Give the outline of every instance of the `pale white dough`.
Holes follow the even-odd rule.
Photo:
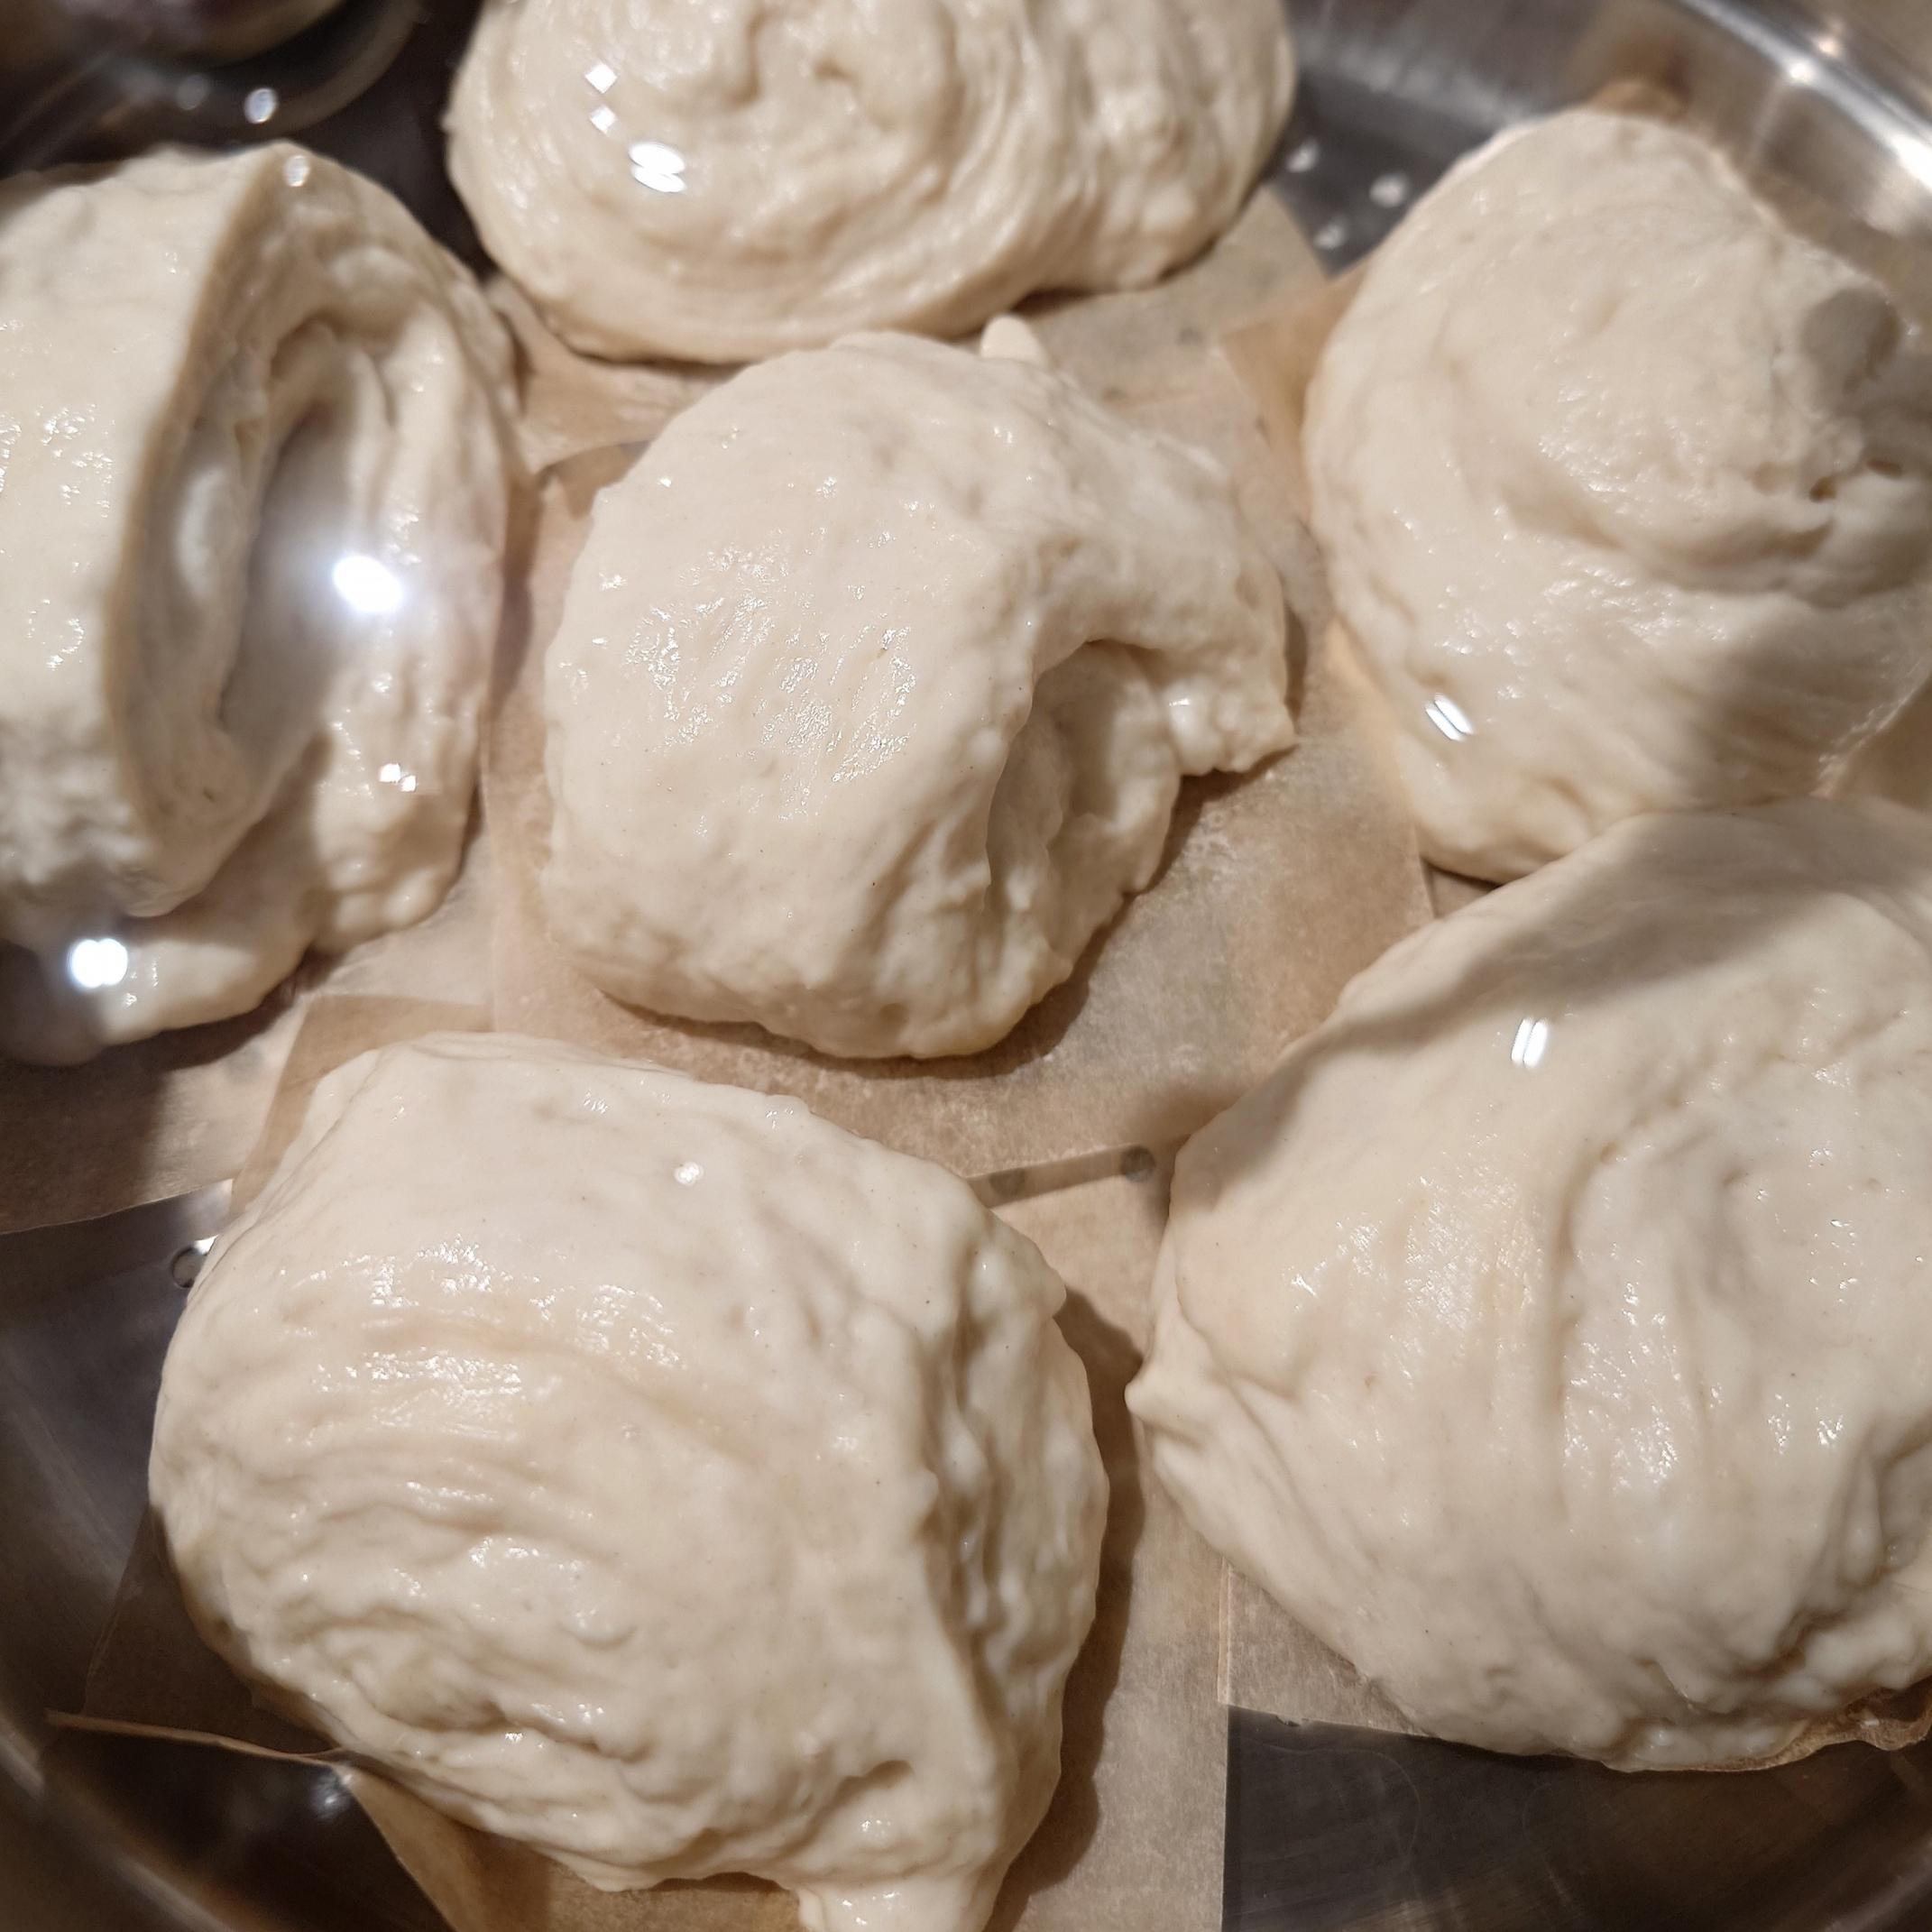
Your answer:
[[[1799,801],[1733,814],[1660,814],[1626,822],[1573,856],[1423,931],[1367,971],[1268,1082],[1194,1139],[1182,1155],[1156,1283],[1156,1339],[1129,1400],[1150,1431],[1154,1467],[1205,1536],[1389,1694],[1420,1729],[1504,1751],[1565,1750],[1636,1768],[1751,1761],[1787,1751],[1852,1700],[1932,1674],[1932,825],[1901,808]]]
[[[359,1058],[319,1087],[302,1135],[260,1199],[215,1246],[167,1358],[157,1420],[151,1487],[187,1597],[211,1642],[282,1704],[451,1814],[546,1851],[606,1888],[748,1872],[787,1887],[817,1932],[978,1932],[1009,1861],[1040,1820],[1057,1780],[1062,1686],[1092,1617],[1106,1494],[1082,1367],[1053,1321],[1064,1289],[1032,1245],[990,1217],[951,1174],[834,1129],[799,1105],[526,1039],[440,1035]]]
[[[1799,238],[1755,199],[1726,160],[1694,134],[1650,121],[1579,109],[1507,136],[1451,174],[1378,253],[1325,353],[1310,398],[1305,447],[1314,514],[1339,612],[1391,706],[1426,857],[1485,879],[1518,876],[1643,810],[1756,803],[1821,791],[1932,674],[1932,362],[1908,342],[1888,292],[1845,262]]]
[[[742,362],[880,326],[961,334],[1035,290],[1138,287],[1199,251],[1229,222],[1259,170],[1289,109],[1294,71],[1280,0],[490,0],[457,77],[449,118],[451,171],[491,253],[575,346],[601,354]]]
[[[989,358],[908,336],[870,336],[782,358],[741,374],[676,419],[628,476],[600,496],[546,664],[547,767],[556,814],[543,892],[554,930],[592,980],[619,998],[704,1021],[750,1020],[839,1055],[947,1054],[989,1046],[1068,972],[1098,929],[1156,869],[1182,775],[1246,768],[1291,741],[1282,582],[1210,458],[1111,417],[1060,374],[1004,354]]]
[[[0,189],[0,1050],[51,1060],[250,1008],[314,945],[333,951],[420,917],[438,903],[458,864],[474,778],[478,714],[500,604],[507,512],[508,341],[470,279],[382,189],[320,157],[279,143],[220,159],[160,152],[103,173],[24,178]]]

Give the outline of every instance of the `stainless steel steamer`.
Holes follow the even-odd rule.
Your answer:
[[[159,1743],[51,1737],[44,1713],[75,1705],[142,1507],[149,1411],[180,1293],[174,1259],[219,1223],[222,1189],[66,1229],[0,1240],[0,1928],[25,1932],[382,1932],[437,1922],[331,1775]],[[1888,1757],[1850,1745],[1772,1774],[1623,1778],[1583,1765],[1499,1760],[1433,1743],[1285,1727],[1237,1714],[1231,1725],[1227,1924],[1248,1932],[1366,1932],[1366,1928],[1628,1928],[1630,1932],[1896,1932],[1932,1927],[1932,1746]],[[1892,258],[1932,284],[1932,0],[1291,0],[1304,67],[1303,96],[1274,179],[1324,256],[1339,269],[1366,253],[1454,156],[1510,122],[1634,78],[1673,87],[1746,158],[1905,244]],[[62,20],[59,0],[0,0],[0,170],[126,152],[154,141],[294,133],[385,179],[460,253],[474,245],[440,170],[440,98],[471,8],[425,0],[181,0],[225,64],[200,66],[175,41],[133,47]]]

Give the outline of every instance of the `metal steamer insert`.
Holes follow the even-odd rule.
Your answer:
[[[327,1769],[259,1765],[186,1746],[52,1734],[45,1713],[78,1707],[90,1654],[143,1514],[152,1394],[176,1316],[225,1209],[225,1186],[64,1228],[0,1237],[0,1513],[10,1555],[0,1614],[0,1897],[28,1901],[26,1924],[154,1932],[430,1927],[438,1922]],[[1932,1743],[1891,1753],[1843,1746],[1770,1772],[1624,1776],[1577,1762],[1504,1759],[1430,1741],[1280,1721],[1229,1713],[1224,1924],[1236,1932],[1334,1932],[1385,1926],[1648,1932],[1881,1932],[1932,1925]],[[1291,0],[1303,81],[1273,180],[1327,265],[1339,272],[1365,257],[1453,159],[1513,121],[1633,80],[1671,90],[1743,154],[1888,235],[1932,242],[1932,11],[1914,0]],[[433,154],[449,52],[461,45],[470,9],[341,1],[200,11],[229,40],[86,47],[56,0],[23,0],[31,30],[0,32],[0,170],[131,151],[159,140],[225,142],[293,132],[388,182],[453,247],[474,245]]]

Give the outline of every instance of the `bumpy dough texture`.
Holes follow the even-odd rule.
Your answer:
[[[1408,941],[1357,980],[1329,1022],[1182,1154],[1158,1276],[1156,1341],[1130,1401],[1152,1431],[1154,1467],[1207,1537],[1433,1733],[1504,1751],[1558,1749],[1635,1767],[1751,1761],[1783,1751],[1852,1700],[1932,1673],[1932,828],[1903,810],[1800,801],[1745,813],[1645,817]]]
[[[1092,1616],[1105,1492],[1082,1368],[1053,1322],[1064,1290],[1038,1254],[940,1169],[844,1135],[798,1105],[513,1037],[441,1036],[365,1056],[329,1077],[274,1181],[214,1249],[168,1356],[157,1421],[151,1486],[189,1600],[214,1644],[285,1704],[452,1814],[545,1850],[610,1888],[746,1871],[786,1885],[819,1932],[975,1932],[1057,1781],[1061,1688]]]
[[[1199,251],[1229,222],[1285,120],[1294,75],[1280,0],[491,0],[459,73],[450,112],[450,170],[491,253],[577,347],[616,357],[663,354],[721,363],[754,359],[872,327],[962,333],[1036,289],[1137,287]]]
[[[1932,362],[1902,344],[1900,316],[1880,285],[1782,226],[1718,153],[1689,133],[1642,120],[1578,110],[1504,138],[1428,196],[1376,258],[1324,355],[1310,400],[1305,445],[1317,531],[1329,565],[1337,606],[1388,700],[1427,857],[1487,879],[1513,878],[1572,849],[1610,823],[1646,810],[1757,803],[1820,791],[1932,674]]]
[[[1157,867],[1182,775],[1246,768],[1291,741],[1282,583],[1213,464],[1173,440],[1130,428],[1052,371],[906,337],[874,336],[787,357],[741,374],[676,420],[630,475],[600,497],[546,666],[547,762],[555,815],[544,893],[554,930],[598,985],[639,1006],[704,1020],[751,1020],[833,1053],[937,1055],[989,1046],[1069,971],[1095,932]]]
[[[469,278],[383,190],[326,160],[281,143],[220,159],[159,152],[103,174],[28,178],[0,190],[0,1048],[47,1059],[249,1009],[315,944],[333,951],[419,918],[438,903],[457,865],[474,786],[478,713],[500,603],[507,508],[508,342]]]

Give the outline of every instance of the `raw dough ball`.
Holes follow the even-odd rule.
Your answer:
[[[700,1020],[752,1020],[833,1053],[938,1055],[989,1046],[1068,972],[1096,932],[1158,867],[1182,775],[1245,768],[1291,741],[1282,584],[1214,465],[1179,443],[1127,427],[1051,371],[906,337],[871,336],[743,373],[675,420],[631,474],[600,497],[546,667],[553,852],[542,883],[553,927],[591,979],[621,999]]]
[[[1853,1700],[1932,1673],[1932,827],[1903,810],[1801,801],[1732,815],[1668,814],[1628,822],[1569,859],[1424,931],[1368,970],[1270,1081],[1195,1138],[1182,1156],[1156,1284],[1156,1341],[1130,1401],[1152,1431],[1154,1467],[1204,1535],[1432,1733],[1504,1751],[1558,1749],[1639,1768],[1755,1760],[1788,1750]]]
[[[1450,175],[1379,253],[1325,354],[1310,400],[1305,444],[1317,534],[1328,557],[1338,609],[1391,705],[1426,857],[1478,878],[1510,879],[1571,850],[1610,823],[1646,810],[1753,803],[1819,791],[1932,674],[1932,362],[1900,345],[1900,318],[1882,288],[1782,226],[1716,152],[1691,134],[1644,120],[1578,110],[1505,138]]]
[[[507,419],[513,404],[507,340],[470,279],[384,191],[323,158],[280,143],[219,159],[159,152],[104,173],[23,178],[0,196],[0,1048],[49,1059],[249,1009],[314,945],[334,951],[420,918],[438,903],[458,866],[474,785],[478,712],[498,621],[508,506]]]
[[[575,347],[616,357],[663,354],[714,362],[750,360],[875,326],[960,334],[1036,289],[1138,287],[1201,250],[1235,215],[1286,117],[1294,75],[1280,0],[490,0],[456,80],[450,116],[450,170],[491,253]]]
[[[440,1036],[363,1056],[322,1083],[300,1139],[261,1198],[215,1247],[167,1358],[151,1484],[188,1598],[213,1644],[299,1716],[459,1818],[538,1846],[607,1888],[747,1871],[786,1885],[819,1932],[975,1932],[1057,1782],[1061,1688],[1092,1617],[1105,1493],[1082,1367],[1053,1323],[1064,1290],[1035,1250],[940,1169],[845,1135],[791,1102],[505,1036]]]

